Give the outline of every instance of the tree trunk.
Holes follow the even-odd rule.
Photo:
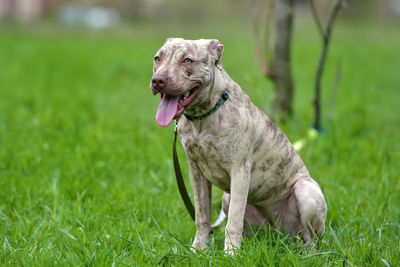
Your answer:
[[[276,38],[274,48],[274,61],[273,72],[275,87],[275,96],[271,116],[276,120],[284,120],[291,116],[292,112],[293,93],[294,89],[291,71],[291,64],[290,49],[292,33],[293,18],[294,0],[277,0],[276,11]]]

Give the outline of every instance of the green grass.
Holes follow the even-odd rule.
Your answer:
[[[195,233],[195,228],[181,200],[175,183],[171,160],[172,128],[164,129],[158,126],[154,119],[159,99],[151,95],[148,87],[151,76],[152,57],[165,38],[171,36],[218,38],[225,46],[223,65],[233,78],[248,92],[254,103],[269,112],[273,91],[272,86],[261,75],[254,56],[250,24],[216,25],[211,28],[192,25],[185,28],[159,28],[146,25],[127,27],[116,32],[89,32],[54,28],[16,29],[9,26],[0,28],[0,263],[7,265],[71,265],[123,265],[266,266],[319,266],[323,265],[400,266],[400,141],[400,89],[400,35],[396,26],[370,23],[341,22],[335,30],[323,85],[324,133],[300,152],[313,177],[320,183],[328,204],[326,233],[315,255],[302,252],[301,241],[267,229],[244,239],[240,253],[232,258],[223,255],[223,228],[217,229],[212,236],[210,250],[194,255],[189,249]],[[282,127],[292,141],[303,138],[312,122],[312,99],[313,79],[320,48],[316,27],[306,21],[299,21],[296,27],[293,61],[296,84],[295,115],[288,124]],[[334,108],[330,108],[330,97],[338,61],[343,70]],[[213,190],[213,219],[219,211],[221,191]]]

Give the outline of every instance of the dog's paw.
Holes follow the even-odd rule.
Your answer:
[[[191,250],[192,252],[196,253],[200,250],[204,250],[208,248],[208,246],[207,242],[202,242],[195,238],[195,239],[192,245]]]
[[[235,251],[232,249],[225,249],[224,252],[226,256],[234,256],[235,255]]]
[[[233,243],[229,242],[226,242],[224,248],[224,253],[228,256],[235,256],[233,255],[237,254],[237,250],[238,248],[231,244]]]

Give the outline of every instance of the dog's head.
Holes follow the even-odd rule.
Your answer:
[[[215,67],[220,66],[223,49],[223,45],[217,40],[208,40],[204,39],[196,40],[186,40],[179,38],[169,38],[156,54],[154,58],[153,76],[151,82],[150,89],[154,95],[160,92],[161,102],[157,110],[156,120],[160,126],[165,127],[169,125],[173,119],[181,116],[185,109],[202,102],[206,100],[207,96],[206,88],[212,83]]]

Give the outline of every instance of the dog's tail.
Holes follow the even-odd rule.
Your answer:
[[[213,228],[220,226],[226,218],[227,217],[223,209],[221,207],[221,210],[219,214],[217,220],[210,226]]]
[[[213,223],[211,227],[214,228],[220,226],[224,221],[227,217],[227,214],[229,210],[230,198],[230,194],[225,192],[224,192],[222,197],[221,208],[220,212],[216,221]]]

